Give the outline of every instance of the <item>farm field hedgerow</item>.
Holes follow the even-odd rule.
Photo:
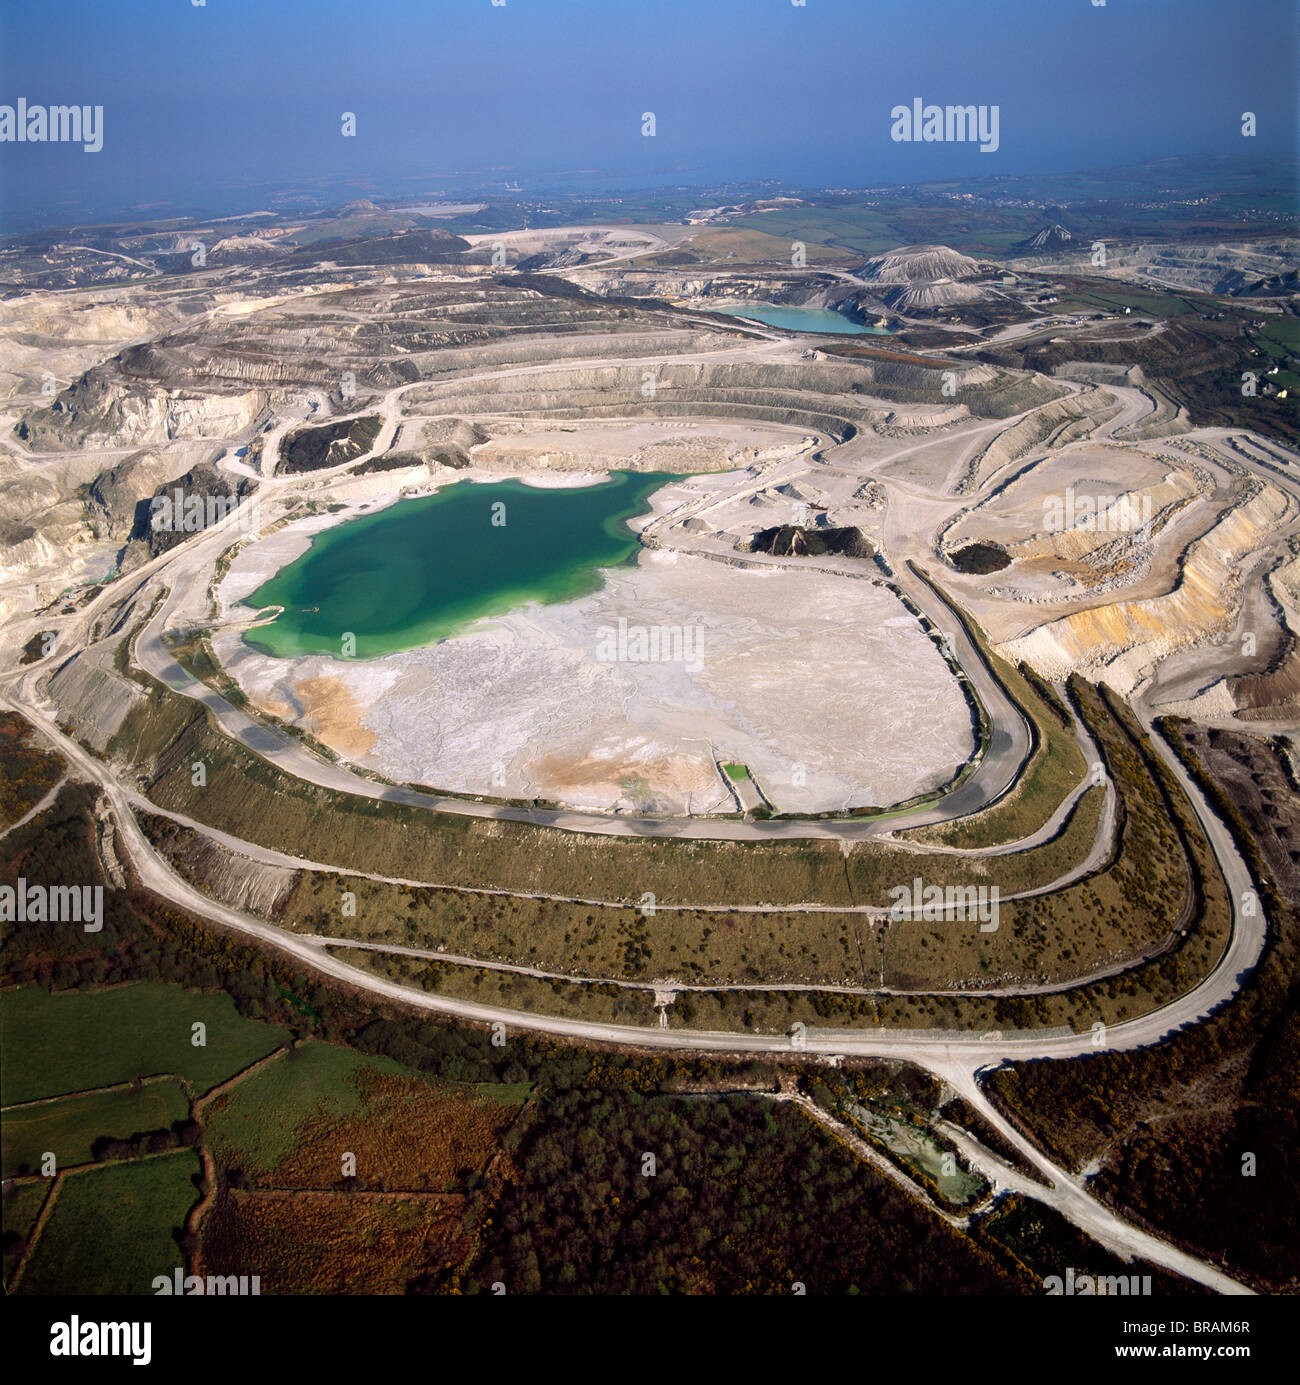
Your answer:
[[[116,1084],[140,1076],[171,1073],[186,1077],[200,1094],[277,1047],[281,1036],[273,1027],[241,1018],[230,995],[190,992],[175,984],[147,982],[104,990],[55,993],[29,986],[0,993],[0,1095],[8,1105]],[[195,1046],[192,1025],[201,1022],[206,1026],[205,1045]]]
[[[55,1205],[18,1286],[21,1293],[149,1294],[154,1276],[169,1274],[184,1261],[174,1235],[198,1196],[192,1177],[202,1169],[193,1151],[181,1150],[126,1163],[107,1165],[69,1175],[59,1188]]]
[[[188,1103],[175,1080],[144,1083],[138,1090],[123,1088],[102,1092],[91,1092],[29,1107],[6,1110],[0,1120],[3,1137],[3,1171],[8,1176],[24,1165],[36,1172],[45,1153],[54,1153],[59,1168],[91,1161],[93,1142],[102,1135],[125,1139],[134,1134],[168,1128],[188,1115]]]

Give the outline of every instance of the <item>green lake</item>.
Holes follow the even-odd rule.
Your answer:
[[[285,607],[275,621],[246,632],[245,641],[258,651],[286,659],[312,653],[344,656],[343,635],[355,636],[354,657],[364,659],[430,645],[479,618],[503,614],[524,604],[568,601],[597,590],[602,583],[601,569],[628,561],[638,551],[638,538],[625,522],[648,511],[647,496],[681,477],[675,474],[614,472],[608,482],[582,487],[540,488],[514,480],[485,484],[458,482],[428,496],[402,501],[374,514],[365,514],[315,535],[310,548],[246,598],[242,604],[251,608]]]
[[[742,306],[734,305],[711,310],[729,315],[742,316],[790,331],[830,334],[850,334],[891,335],[888,329],[859,323],[839,312],[831,309],[778,305],[753,301]]]

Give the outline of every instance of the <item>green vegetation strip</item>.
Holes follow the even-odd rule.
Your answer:
[[[6,1109],[3,1114],[3,1170],[6,1177],[22,1169],[38,1171],[47,1152],[55,1155],[57,1169],[92,1161],[94,1141],[104,1136],[126,1139],[135,1134],[165,1129],[188,1116],[188,1102],[175,1081],[167,1079],[103,1092],[91,1092],[36,1105]]]
[[[1025,663],[1012,667],[989,647],[976,627],[970,633],[1006,691],[1028,719],[1034,734],[1034,744],[1024,772],[1010,792],[986,810],[954,821],[904,832],[904,838],[963,849],[981,849],[1021,841],[1042,828],[1085,775],[1087,768],[1078,742],[1073,733],[1071,717],[1054,690]]]
[[[130,1081],[136,1077],[171,1072],[188,1079],[200,1094],[276,1047],[280,1039],[271,1027],[242,1019],[229,996],[192,993],[178,986],[150,982],[104,990],[53,994],[32,986],[0,992],[0,1015],[5,1040],[0,1058],[0,1094],[8,1105]]]
[[[198,1157],[187,1149],[154,1156],[136,1162],[104,1166],[68,1175],[58,1190],[56,1203],[21,1277],[19,1291],[26,1294],[149,1294],[153,1277],[171,1274],[184,1259],[175,1239],[189,1209],[199,1198],[193,1179],[202,1170]]]

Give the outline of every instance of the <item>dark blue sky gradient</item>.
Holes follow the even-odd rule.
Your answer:
[[[1286,0],[1108,0],[836,0],[547,0],[248,0],[0,0],[0,102],[103,104],[105,149],[0,144],[0,222],[39,205],[52,225],[97,209],[158,202],[187,207],[246,208],[266,187],[308,189],[359,179],[385,195],[465,188],[508,177],[538,189],[575,170],[592,170],[587,186],[776,178],[814,185],[847,185],[975,174],[1047,172],[1125,164],[1173,153],[1290,153],[1296,148],[1299,6]],[[917,96],[939,103],[997,104],[1001,109],[1001,148],[985,155],[973,145],[892,143],[889,108]],[[1239,116],[1248,109],[1260,118],[1257,139],[1242,139]],[[338,133],[343,110],[358,114],[357,138]],[[640,115],[656,112],[658,136],[641,137]]]

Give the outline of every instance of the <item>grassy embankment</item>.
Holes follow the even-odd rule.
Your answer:
[[[927,926],[900,921],[879,930],[845,928],[845,915],[794,916],[788,939],[772,931],[772,919],[758,920],[769,932],[762,955],[752,945],[754,916],[732,916],[719,929],[712,919],[699,919],[697,932],[670,940],[648,931],[679,925],[671,912],[659,908],[652,920],[631,909],[610,929],[608,916],[594,914],[590,906],[517,900],[499,904],[478,895],[482,910],[466,912],[463,896],[443,900],[444,917],[474,931],[463,939],[471,945],[453,948],[449,935],[418,934],[415,943],[405,925],[420,908],[420,899],[392,900],[404,913],[368,908],[383,892],[403,889],[347,878],[346,888],[354,888],[358,898],[358,919],[348,919],[349,933],[337,928],[341,882],[335,878],[311,876],[294,899],[314,931],[331,931],[340,936],[361,936],[355,928],[374,927],[377,937],[419,946],[422,940],[473,956],[491,955],[482,930],[473,927],[487,922],[516,945],[525,937],[531,950],[519,958],[523,965],[543,965],[546,939],[519,927],[524,922],[535,924],[548,908],[554,923],[554,942],[564,947],[564,958],[553,969],[573,971],[575,921],[592,935],[593,946],[610,946],[623,953],[623,963],[633,956],[642,976],[674,975],[690,981],[695,975],[689,964],[699,958],[701,944],[707,948],[699,966],[727,965],[728,958],[718,954],[718,945],[702,935],[707,926],[721,939],[735,937],[739,945],[732,955],[730,975],[740,982],[761,979],[749,973],[762,965],[781,968],[767,974],[778,980],[790,976],[794,959],[805,963],[819,947],[822,959],[851,984],[865,984],[856,978],[879,976],[882,949],[884,954],[885,984],[917,990],[927,978],[951,986],[954,977],[965,976],[976,986],[1013,968],[1019,976],[1083,975],[1096,968],[1098,961],[1148,950],[1167,935],[1169,924],[1168,898],[1149,894],[1150,871],[1159,871],[1166,856],[1177,879],[1185,873],[1178,856],[1177,836],[1166,823],[1162,837],[1160,823],[1167,812],[1141,757],[1112,773],[1122,794],[1148,806],[1141,815],[1124,814],[1124,829],[1132,838],[1146,869],[1136,870],[1127,864],[1122,874],[1107,870],[1048,899],[1002,904],[1002,924],[996,933],[982,933],[973,927]],[[998,884],[1004,895],[1012,891],[1009,876],[1035,857],[1028,852],[1018,856],[961,860],[965,880]],[[667,846],[681,848],[684,854],[666,865],[662,856],[657,864],[661,872],[705,848],[724,857],[728,848],[704,844],[617,842],[597,838],[597,847],[639,847],[648,855]],[[741,1003],[739,1011],[753,1010],[751,1022],[758,1021],[758,1012],[781,1017],[774,1027],[784,1029],[790,1001],[756,996],[754,1007]],[[996,1011],[1023,1009],[1025,1003],[974,999],[962,1002],[988,1028]],[[887,903],[887,886],[898,879],[911,880],[916,857],[912,856],[901,867],[895,862],[886,874],[877,863],[874,884],[883,890],[878,902]],[[815,999],[833,1015],[846,1007],[859,1018],[876,1003],[859,998],[822,996]],[[953,1001],[935,998],[918,1002],[908,1019],[914,1024],[933,1014],[940,1021]],[[349,799],[341,810],[369,828],[370,843],[383,840],[383,832],[373,830],[374,813],[357,814],[359,801]],[[182,779],[194,811],[211,810],[214,779],[209,777],[209,788],[195,795],[188,794],[189,778],[175,775],[172,780]],[[512,993],[553,987],[550,981],[509,980],[497,975],[491,983],[497,987],[508,985]],[[855,864],[861,874],[863,853],[855,852],[847,864],[840,858],[840,880],[853,880]],[[1177,948],[1153,965],[1166,965],[1169,985],[1177,985]],[[1077,821],[1094,808],[1099,790],[1085,798],[1076,810]],[[1129,742],[1112,728],[1106,734],[1116,755]],[[1096,703],[1091,712],[1099,727],[1109,724],[1102,704]],[[927,862],[926,880],[944,883],[931,860]],[[536,841],[557,836],[533,829],[522,829]],[[1037,1001],[1052,1013],[1061,1012],[1058,1001]],[[713,997],[707,1003],[714,1008],[731,1003],[727,997]],[[401,865],[406,865],[412,844],[409,840],[402,845]],[[1107,1002],[1123,1010],[1125,1003],[1116,991]],[[1090,844],[1095,835],[1095,818],[1083,835]],[[598,873],[599,859],[587,861],[588,875]],[[562,837],[558,844],[571,850],[581,844]],[[1122,977],[1099,985],[1113,989],[1125,982]],[[229,830],[248,833],[240,822],[229,821]],[[591,967],[587,975],[618,975]],[[521,910],[538,911],[527,921],[518,915]],[[394,923],[401,917],[401,934],[392,937]],[[1029,925],[1021,929],[1019,911],[1024,910]],[[730,848],[743,859],[751,848]],[[1034,851],[1061,850],[1059,842]],[[656,954],[655,942],[662,938],[665,951]],[[371,869],[381,864],[370,850]],[[492,833],[502,832],[503,824],[491,824]],[[247,787],[240,798],[247,813]],[[1170,885],[1170,899],[1183,896]],[[758,847],[759,858],[772,848]],[[310,900],[313,889],[321,893],[316,901]],[[927,958],[935,959],[926,975]],[[1014,926],[1005,927],[1009,912]],[[705,1001],[693,997],[697,1009]],[[684,945],[692,949],[693,955],[682,952]],[[803,859],[818,859],[815,852]],[[820,927],[821,935],[809,938]]]
[[[1206,1021],[1179,1031],[1154,1048],[1075,1059],[1009,1065],[997,1070],[989,1084],[991,1093],[1020,1128],[1064,1167],[1079,1168],[1097,1159],[1101,1169],[1089,1184],[1094,1192],[1128,1218],[1206,1258],[1214,1259],[1264,1292],[1293,1292],[1300,1272],[1300,1244],[1296,1210],[1300,1205],[1300,1104],[1296,1102],[1295,1075],[1300,1059],[1300,1005],[1295,978],[1300,952],[1300,908],[1282,893],[1265,860],[1251,818],[1267,820],[1270,806],[1245,777],[1221,780],[1212,775],[1182,733],[1189,724],[1168,718],[1159,727],[1231,833],[1254,877],[1269,927],[1264,955],[1235,998]],[[1268,743],[1242,735],[1255,749]]]

